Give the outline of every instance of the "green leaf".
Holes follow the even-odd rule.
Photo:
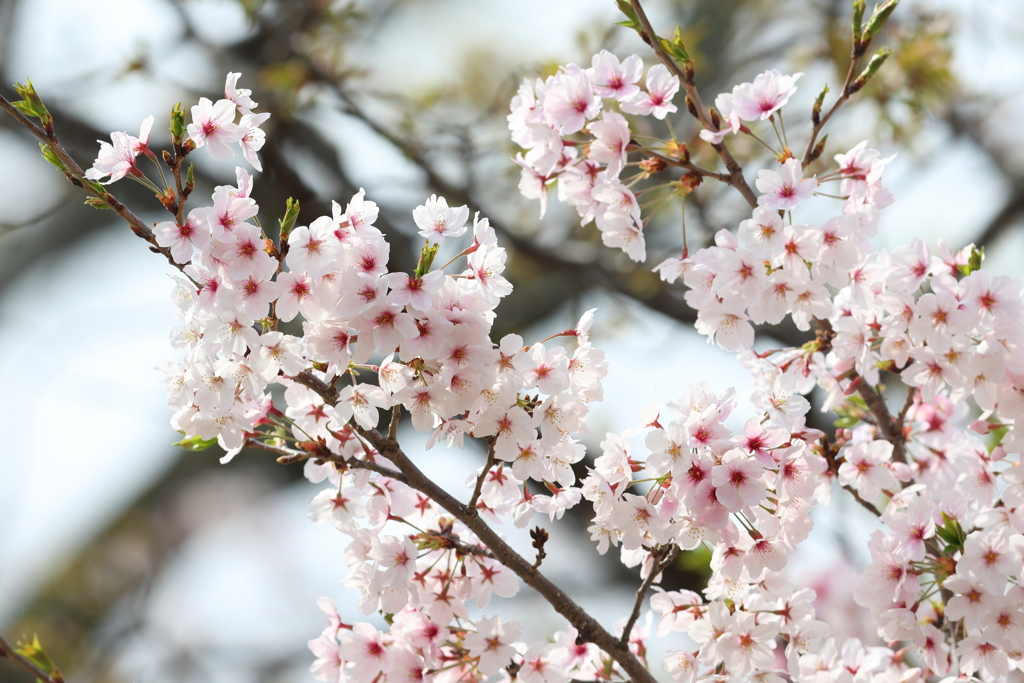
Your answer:
[[[892,53],[891,48],[883,48],[876,53],[871,59],[867,67],[858,78],[858,80],[863,79],[865,82],[871,79],[882,65]]]
[[[820,121],[820,116],[824,99],[829,91],[829,86],[826,84],[815,100],[812,110],[812,122],[814,125],[818,125]]]
[[[204,451],[217,443],[217,439],[204,440],[200,436],[196,435],[197,436],[187,437],[171,445],[179,446],[191,452],[197,452]]]
[[[48,133],[52,133],[52,117],[43,103],[35,89],[30,79],[26,79],[26,86],[16,82],[13,87],[23,100],[10,103],[23,114],[27,116],[38,118],[43,123],[46,128]]]
[[[885,24],[889,17],[899,4],[899,0],[888,0],[880,5],[876,5],[866,27],[861,35],[862,42],[868,43]]]
[[[860,421],[859,419],[851,415],[845,415],[845,416],[837,418],[833,423],[836,428],[849,429],[857,425]]]
[[[689,61],[690,57],[683,43],[681,35],[681,29],[677,25],[673,40],[670,41],[664,38],[658,37],[659,43],[665,52],[677,62],[684,62]]]
[[[672,43],[677,49],[680,56],[677,60],[685,62],[690,60],[689,56],[682,39],[681,27],[677,26],[674,35]]]
[[[184,121],[184,113],[180,102],[175,104],[171,111],[169,129],[172,134],[172,138],[175,144],[180,145],[186,129]]]
[[[279,220],[280,232],[280,241],[282,245],[287,242],[289,235],[295,224],[300,210],[300,202],[289,197],[286,203],[286,210],[283,218]]]
[[[863,16],[865,9],[865,0],[855,0],[853,4],[853,10],[852,33],[856,41],[862,34],[862,28]]]
[[[428,238],[423,246],[415,273],[415,277],[419,278],[429,272],[440,245],[438,244],[431,244]]]
[[[974,246],[972,244],[972,250],[967,264],[958,266],[958,270],[963,276],[967,276],[981,268],[981,265],[984,258],[984,246],[980,247]]]
[[[19,655],[27,659],[49,675],[53,680],[63,680],[62,674],[56,665],[42,647],[37,635],[34,635],[31,642],[25,643],[20,641],[16,643],[15,652]]]
[[[950,516],[946,512],[942,512],[943,525],[936,527],[936,534],[948,544],[944,552],[951,553],[957,551],[962,551],[966,539],[966,535],[961,526],[957,518]]]
[[[626,16],[626,20],[621,22],[617,22],[617,25],[635,29],[639,31],[641,27],[639,20],[632,6],[628,0],[616,0],[616,3],[620,11]]]
[[[850,86],[850,92],[855,93],[862,89],[876,73],[892,53],[892,50],[888,48],[883,48],[876,53],[871,59],[867,66]]]
[[[108,209],[112,208],[101,198],[97,197],[89,197],[83,202],[87,205],[92,207],[96,209]]]
[[[40,141],[39,145],[43,158],[52,165],[66,175],[70,175],[70,173],[63,161],[59,158],[49,145]]]

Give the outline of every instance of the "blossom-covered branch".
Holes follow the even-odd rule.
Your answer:
[[[681,68],[674,57],[667,54],[639,0],[629,0],[630,5],[635,13],[640,25],[641,36],[652,48],[661,61],[679,80],[686,93],[688,108],[692,105],[692,114],[708,131],[719,131],[719,126],[714,123],[696,88],[692,63],[687,59],[687,68]],[[757,205],[757,197],[743,175],[743,169],[733,156],[724,142],[719,141],[712,144],[728,170],[728,179],[724,181],[736,188],[752,208]]]

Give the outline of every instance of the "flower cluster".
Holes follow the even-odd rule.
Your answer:
[[[942,241],[935,252],[917,238],[905,248],[876,249],[879,212],[894,201],[881,176],[891,159],[862,143],[835,158],[836,168],[824,175],[806,178],[805,165],[790,155],[760,172],[752,217],[715,235],[715,246],[668,259],[654,269],[670,284],[681,278],[688,288],[684,298],[698,313],[696,328],[721,347],[738,353],[754,378],[757,416],[735,435],[722,425],[734,403],[728,394],[716,399],[708,387],[692,387],[669,409],[672,421],[650,407],[641,428],[602,442],[603,454],[582,486],[597,515],[589,528],[600,552],[622,544],[622,559],[629,566],[644,563],[644,573],[659,571],[655,548],[713,547],[713,575],[703,598],[689,591],[657,594],[651,607],[663,616],[658,634],[685,630],[700,650],[676,650],[661,664],[677,681],[694,681],[711,671],[760,680],[788,674],[793,681],[847,681],[850,672],[882,680],[913,680],[937,674],[999,679],[1024,663],[1024,519],[1020,453],[1024,444],[1016,424],[1024,416],[1024,288],[1019,280],[979,269],[982,253],[970,246],[954,252]],[[881,526],[869,544],[872,564],[864,571],[856,602],[871,612],[878,636],[892,647],[827,640],[828,628],[814,618],[811,595],[797,590],[784,577],[787,555],[808,535],[810,505],[827,502],[833,479],[879,516]],[[521,164],[535,172],[531,181],[526,172],[521,189],[528,198],[542,193],[545,183],[559,177],[561,193],[588,221],[608,210],[600,203],[608,175],[624,168],[631,138],[624,118],[615,118],[619,153],[608,154],[610,112],[585,128],[595,139],[589,143],[571,143],[549,172],[538,164],[563,134],[544,94],[557,82],[524,86],[512,104],[512,139],[531,150]],[[748,132],[742,122],[773,118],[794,92],[798,74],[791,77],[772,70],[715,100],[724,125],[699,137],[719,145],[728,133]],[[754,354],[754,326],[791,320],[798,330],[816,332],[804,346]],[[837,182],[841,211],[821,224],[802,224],[792,218],[822,183]],[[819,387],[825,394],[823,410],[836,412],[852,429],[839,429],[834,439],[803,425],[809,405],[804,396]],[[897,416],[887,411],[881,373],[895,374],[908,387],[907,401]],[[650,456],[634,459],[627,437],[645,430]],[[776,670],[775,638],[785,639],[786,670]],[[599,64],[619,64],[597,55],[593,75]],[[646,493],[632,488],[642,482],[652,482]]]
[[[491,555],[466,527],[453,523],[434,503],[400,480],[374,470],[382,455],[366,440],[383,410],[406,411],[415,430],[431,433],[427,444],[463,447],[466,437],[485,442],[489,464],[468,481],[478,513],[497,523],[504,517],[523,527],[537,511],[554,520],[582,499],[572,466],[583,457],[582,435],[590,402],[601,400],[606,366],[603,353],[588,341],[593,310],[573,329],[554,335],[574,339],[572,348],[538,342],[529,346],[514,333],[493,344],[489,336],[496,306],[512,287],[502,275],[506,257],[488,221],[433,195],[411,215],[426,243],[414,273],[388,272],[390,247],[374,224],[379,210],[360,190],[346,205],[301,226],[283,228],[277,245],[260,228],[251,174],[237,167],[237,185],[217,187],[209,205],[191,209],[184,220],[157,224],[154,238],[182,268],[172,291],[181,325],[171,332],[172,345],[184,353],[179,363],[162,363],[174,425],[193,446],[216,440],[226,450],[225,463],[247,444],[305,459],[307,478],[330,485],[310,502],[309,517],[351,536],[347,585],[361,593],[360,609],[394,615],[393,627],[384,634],[365,622],[347,626],[325,602],[332,626],[309,645],[318,658],[312,671],[321,680],[386,676],[389,681],[422,680],[424,670],[439,670],[438,681],[491,676],[518,656],[524,678],[550,682],[595,676],[607,666],[596,647],[576,645],[574,632],[561,635],[562,646],[519,646],[519,625],[494,617],[469,618],[467,602],[485,609],[492,594],[508,597],[519,591],[519,579]],[[254,168],[259,142],[249,91],[234,88],[238,74],[230,74],[222,101],[199,100],[187,131],[195,149],[206,147],[215,158],[224,158],[236,141]],[[466,268],[450,273],[432,267],[440,246],[472,230],[472,243],[447,264],[466,257]],[[284,386],[283,402],[273,399],[273,384]],[[531,492],[526,482],[532,478],[547,494]]]
[[[663,118],[678,109],[671,103],[679,88],[679,80],[662,64],[653,65],[647,72],[644,91],[637,85],[643,72],[643,62],[634,54],[621,61],[606,50],[593,57],[591,68],[584,69],[572,64],[562,67],[557,74],[533,84],[524,81],[512,103],[508,119],[513,141],[528,151],[514,159],[523,169],[519,187],[525,197],[540,198],[542,217],[546,209],[548,186],[557,179],[560,198],[574,206],[585,224],[595,220],[606,245],[622,249],[635,261],[643,261],[646,255],[640,207],[635,195],[619,178],[626,165],[632,137],[629,124],[623,114]],[[584,131],[590,135],[583,140],[569,137]]]
[[[309,517],[348,536],[346,586],[359,593],[358,609],[386,616],[388,630],[343,618],[326,598],[327,629],[310,644],[317,680],[478,682],[499,674],[539,683],[608,679],[628,668],[609,640],[600,648],[571,626],[549,641],[525,636],[519,623],[486,613],[492,597],[512,598],[543,559],[544,530],[536,530],[537,564],[527,571],[497,550],[489,523],[526,527],[538,512],[552,523],[585,498],[594,510],[588,531],[600,554],[618,546],[622,562],[653,584],[681,550],[710,549],[712,576],[703,593],[657,590],[649,602],[660,638],[684,632],[694,646],[672,647],[660,666],[673,680],[914,681],[947,674],[993,680],[1024,667],[1024,481],[1018,420],[1024,418],[1024,288],[1019,280],[983,272],[980,251],[913,244],[889,251],[873,246],[881,211],[894,200],[880,181],[889,159],[862,143],[835,158],[836,169],[813,178],[791,154],[758,173],[751,216],[698,252],[665,260],[656,269],[669,284],[682,279],[701,334],[739,356],[754,378],[753,415],[739,431],[726,425],[737,403],[732,389],[718,396],[706,383],[690,386],[671,403],[645,407],[638,427],[605,438],[583,481],[576,481],[589,405],[603,398],[606,357],[589,340],[594,310],[570,328],[532,345],[514,333],[492,342],[495,308],[513,289],[503,275],[506,257],[488,220],[433,195],[411,213],[424,244],[413,273],[389,271],[390,247],[375,223],[379,208],[361,192],[302,226],[286,216],[276,242],[262,230],[249,172],[236,168],[236,185],[216,187],[208,205],[184,212],[184,196],[168,202],[177,219],[156,225],[154,240],[183,271],[171,277],[180,324],[171,334],[181,362],[163,364],[174,425],[194,447],[217,440],[231,458],[247,445],[276,452],[286,462],[304,461],[308,480],[328,484],[309,504]],[[649,68],[642,89],[643,62],[601,52],[588,70],[569,64],[548,79],[522,85],[508,117],[513,139],[523,147],[521,191],[545,205],[549,183],[601,231],[605,243],[644,260],[644,219],[634,192],[620,178],[632,150],[666,159],[636,146],[625,115],[667,117],[680,84],[662,64]],[[795,586],[785,574],[791,555],[812,531],[811,508],[829,502],[835,483],[880,519],[855,599],[870,615],[885,646],[834,640],[814,611],[815,592]],[[230,73],[221,101],[199,100],[178,156],[205,146],[214,158],[230,158],[234,143],[258,171],[264,115]],[[486,449],[486,463],[467,479],[468,506],[423,484],[396,442],[403,414],[431,448],[478,440]],[[770,71],[716,99],[720,126],[699,135],[721,149],[726,134],[746,131],[743,121],[774,119],[800,78]],[[137,137],[115,132],[86,177],[148,181],[135,160],[149,151],[150,116]],[[754,326],[788,319],[814,336],[801,346],[753,353]],[[825,183],[836,182],[843,201],[838,213],[819,225],[796,223],[793,214]],[[833,437],[808,426],[809,394],[818,387],[843,424]],[[638,618],[639,610],[620,626],[621,646],[644,661],[651,632]],[[897,376],[909,389],[902,411],[890,414],[882,390],[883,372]],[[433,265],[445,243],[464,245],[443,267]],[[390,415],[387,437],[376,431],[383,411]],[[643,435],[645,455],[630,440]]]

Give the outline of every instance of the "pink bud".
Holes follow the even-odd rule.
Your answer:
[[[1005,458],[1007,454],[1005,449],[1001,444],[993,449],[989,456],[992,461],[997,462]]]
[[[970,430],[983,435],[991,432],[992,426],[988,421],[979,419],[972,422],[969,426]]]

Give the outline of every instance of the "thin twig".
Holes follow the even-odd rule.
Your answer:
[[[651,569],[648,575],[637,590],[633,608],[625,626],[619,643],[624,647],[628,647],[629,640],[631,632],[639,617],[646,594],[660,575],[675,559],[679,552],[679,547],[673,544],[669,546],[662,546],[652,551],[653,560]]]
[[[908,386],[908,392],[904,404],[899,413],[896,419],[896,426],[901,435],[905,434],[905,420],[909,410],[913,405],[916,392],[916,388]]]
[[[839,109],[854,93],[852,87],[855,80],[856,70],[860,60],[867,50],[868,44],[859,44],[856,36],[854,36],[851,49],[851,62],[842,87],[839,97],[825,114],[821,116],[817,123],[813,125],[811,133],[801,159],[802,168],[806,168],[812,161],[811,157],[820,132],[832,117]]]
[[[694,172],[703,177],[711,178],[727,184],[729,184],[731,177],[729,174],[712,170],[696,165],[689,161],[684,161],[680,159],[676,159],[646,149],[644,150],[636,150],[645,155],[655,158],[667,165],[686,169]]]
[[[104,189],[97,193],[83,183],[85,173],[59,142],[56,136],[50,136],[41,128],[20,112],[4,97],[0,95],[0,108],[6,111],[21,125],[43,142],[60,160],[68,170],[67,177],[69,182],[81,188],[88,194],[96,196],[102,200],[120,217],[127,222],[133,233],[150,244],[152,251],[163,254],[170,264],[183,272],[185,265],[176,263],[169,249],[159,245],[152,230],[136,215],[108,191]]]
[[[320,379],[307,370],[291,378],[295,382],[304,386],[310,389],[320,396],[329,406],[336,406],[338,399],[338,392],[333,384],[329,384]]]
[[[893,460],[906,464],[905,440],[902,429],[893,418],[883,397],[858,374],[854,372],[850,376],[851,382],[858,382],[857,391],[864,400],[870,413],[874,418],[874,424],[883,438],[893,446]],[[829,320],[815,318],[819,336],[829,345],[835,333]]]
[[[687,74],[663,49],[646,13],[638,0],[629,0],[641,24],[644,39],[652,48],[662,63],[679,78],[681,84],[694,108],[699,122],[708,130],[715,131],[719,130],[713,123],[709,114],[701,99],[694,83]],[[745,179],[742,168],[724,143],[712,144],[728,170],[728,180],[722,180],[737,189],[752,208],[757,206],[757,197]]]
[[[483,484],[490,470],[495,465],[495,457],[494,452],[496,440],[492,436],[485,439],[488,443],[488,453],[484,467],[477,479],[474,490],[468,505],[469,510],[475,514],[477,511],[477,503],[481,494]]]
[[[18,666],[24,669],[37,678],[45,683],[64,683],[64,677],[58,672],[52,675],[21,654],[4,639],[0,636],[0,657],[8,659]]]

